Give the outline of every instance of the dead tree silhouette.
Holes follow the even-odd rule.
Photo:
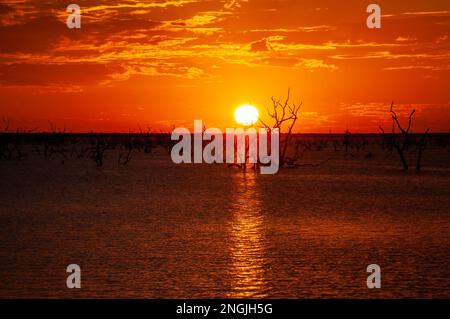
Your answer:
[[[345,146],[345,153],[347,154],[349,149],[351,145],[351,132],[347,129],[344,135],[343,145]]]
[[[119,153],[118,160],[118,164],[121,165],[126,166],[131,161],[132,157],[132,153],[135,148],[135,142],[133,138],[130,132],[130,134],[126,140],[122,142],[122,146],[121,144],[120,147],[125,149],[125,151],[120,151]]]
[[[95,162],[97,167],[102,167],[103,165],[104,155],[106,151],[110,146],[110,139],[107,137],[103,136],[99,134],[99,135],[95,136],[93,135],[90,139],[91,147],[87,148],[90,154],[90,158]]]
[[[279,129],[281,134],[282,125],[287,124],[287,133],[286,133],[283,141],[280,140],[280,168],[292,161],[294,159],[288,159],[286,156],[292,135],[292,131],[298,119],[298,114],[303,103],[302,102],[298,105],[290,103],[290,89],[288,89],[287,97],[283,103],[280,99],[271,98],[272,104],[272,108],[267,107],[267,112],[269,116],[274,122],[272,125],[267,124],[262,120],[260,118],[260,123],[267,129],[269,133],[274,129]]]
[[[66,150],[67,152],[66,145],[66,140],[67,136],[66,133],[66,129],[58,129],[56,125],[51,122],[49,123],[51,132],[47,137],[47,138],[44,142],[44,154],[45,158],[50,158],[54,155],[59,155],[61,158],[61,164],[64,164],[66,157],[67,159]]]
[[[0,159],[9,160],[19,160],[23,159],[28,156],[23,150],[24,143],[23,138],[19,129],[14,132],[10,131],[10,120],[5,117],[4,116],[3,121],[4,126],[3,130],[0,134]]]
[[[405,151],[409,145],[410,141],[410,132],[412,121],[413,116],[415,113],[415,109],[411,112],[409,116],[408,125],[405,130],[400,123],[397,115],[394,109],[394,102],[391,103],[390,111],[392,119],[400,131],[402,139],[399,139],[395,131],[395,125],[393,125],[393,130],[392,134],[393,138],[393,147],[396,149],[402,163],[404,170],[408,170],[409,167],[405,157]]]
[[[421,162],[423,154],[423,152],[426,148],[427,144],[427,138],[429,130],[428,128],[422,135],[417,145],[418,151],[418,153],[416,165],[416,170],[419,171],[421,170],[422,166]]]
[[[397,114],[394,109],[394,102],[391,102],[390,112],[393,123],[392,130],[392,134],[385,139],[385,143],[387,144],[387,151],[391,148],[395,149],[399,156],[404,169],[404,170],[408,170],[409,166],[407,161],[405,152],[406,152],[411,143],[411,135],[412,137],[411,128],[414,115],[416,111],[414,108],[410,113],[408,119],[408,124],[406,128],[401,125]],[[424,151],[426,147],[426,138],[428,134],[429,130],[428,128],[422,135],[417,145],[417,149],[418,153],[416,164],[416,170],[419,171],[423,168],[421,163]],[[384,135],[384,130],[380,125],[380,129]],[[396,126],[400,132],[400,134],[396,133]]]
[[[144,153],[149,154],[151,154],[154,144],[152,140],[152,131],[150,127],[148,125],[147,128],[147,132],[143,132],[141,128],[139,128],[140,130],[140,134],[142,138],[142,146]]]

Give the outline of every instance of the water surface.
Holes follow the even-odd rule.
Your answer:
[[[221,166],[195,165],[178,166],[171,163],[165,154],[134,158],[128,167],[108,166],[100,170],[83,160],[68,161],[63,165],[55,161],[41,159],[1,163],[0,196],[0,297],[108,297],[173,298],[253,297],[282,298],[450,297],[449,272],[449,242],[450,172],[430,169],[420,175],[403,173],[385,163],[367,166],[366,162],[333,161],[322,167],[285,170],[274,176],[256,175]],[[368,290],[366,286],[366,266],[374,262],[382,267],[382,290]],[[72,263],[80,264],[82,271],[82,290],[66,289],[66,266]]]

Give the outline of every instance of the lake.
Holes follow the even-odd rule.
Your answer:
[[[449,269],[450,197],[450,172],[448,154],[441,150],[439,154],[430,151],[428,165],[421,173],[401,171],[395,154],[388,158],[376,153],[371,160],[363,157],[349,158],[339,155],[316,167],[310,166],[282,170],[276,175],[260,175],[220,165],[174,165],[162,150],[149,155],[137,154],[127,166],[119,166],[113,158],[100,169],[87,160],[69,159],[62,165],[59,159],[46,159],[36,156],[20,161],[0,161],[0,297],[175,298],[359,298],[450,297]],[[73,263],[80,265],[82,273],[82,289],[66,289],[66,266]],[[380,264],[382,276],[382,288],[369,290],[366,285],[368,264]],[[305,163],[316,162],[325,155],[313,152],[305,158]]]

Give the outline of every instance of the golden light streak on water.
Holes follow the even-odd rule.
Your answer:
[[[235,174],[236,190],[233,205],[232,203],[233,215],[228,225],[231,241],[229,245],[232,263],[230,264],[231,282],[231,288],[228,297],[233,298],[242,298],[265,297],[266,281],[264,271],[265,258],[264,253],[264,235],[263,231],[264,219],[261,210],[260,194],[257,188],[257,176],[249,171],[247,174]]]

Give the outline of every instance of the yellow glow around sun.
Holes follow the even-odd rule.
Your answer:
[[[241,105],[235,112],[234,116],[237,123],[245,126],[249,126],[255,124],[258,120],[259,116],[259,112],[258,111],[254,106],[246,104],[247,105]]]

